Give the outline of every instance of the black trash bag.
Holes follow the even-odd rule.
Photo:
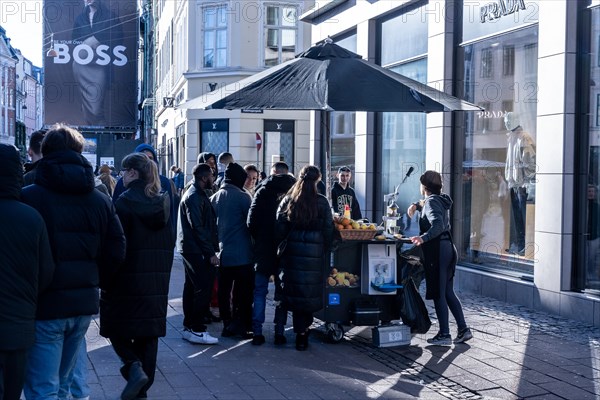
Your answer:
[[[398,254],[397,261],[397,271],[399,271],[399,282],[405,282],[408,278],[412,278],[415,285],[418,288],[425,276],[425,272],[424,268],[422,250],[419,246],[413,246],[407,250]]]
[[[398,298],[399,302],[400,316],[404,324],[410,327],[413,334],[423,334],[428,332],[431,326],[431,321],[425,304],[412,278],[408,277],[403,282],[404,287],[401,294]]]

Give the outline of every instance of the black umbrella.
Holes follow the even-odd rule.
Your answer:
[[[325,144],[326,177],[329,178],[330,162],[330,144],[328,124],[329,111],[408,112],[473,111],[481,111],[479,107],[365,60],[360,56],[333,43],[329,39],[310,48],[293,59],[189,101],[177,107],[184,109],[262,109],[285,110],[321,110],[321,136]],[[326,179],[327,192],[329,196],[329,179]]]
[[[341,47],[328,40],[309,49],[291,60],[192,100],[183,104],[177,108],[226,109],[257,109],[345,111],[412,112],[467,111],[479,111],[481,108],[411,79],[364,60],[360,56]]]

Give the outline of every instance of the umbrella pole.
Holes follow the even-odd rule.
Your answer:
[[[331,203],[331,158],[331,148],[330,125],[330,111],[321,110],[320,113],[320,136],[324,143],[325,152],[324,157],[324,171],[322,175],[325,180],[326,196],[330,203]]]

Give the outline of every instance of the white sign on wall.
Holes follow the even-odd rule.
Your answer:
[[[114,157],[100,157],[100,166],[104,165],[108,165],[110,167],[114,167]]]

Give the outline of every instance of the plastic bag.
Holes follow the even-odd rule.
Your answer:
[[[411,333],[425,334],[431,328],[431,321],[425,304],[416,287],[412,278],[409,277],[403,281],[404,289],[399,297],[400,305],[400,315],[403,323],[411,328]]]
[[[277,248],[277,254],[276,252],[277,257],[281,258],[283,255],[287,246],[287,238],[280,242]]]

